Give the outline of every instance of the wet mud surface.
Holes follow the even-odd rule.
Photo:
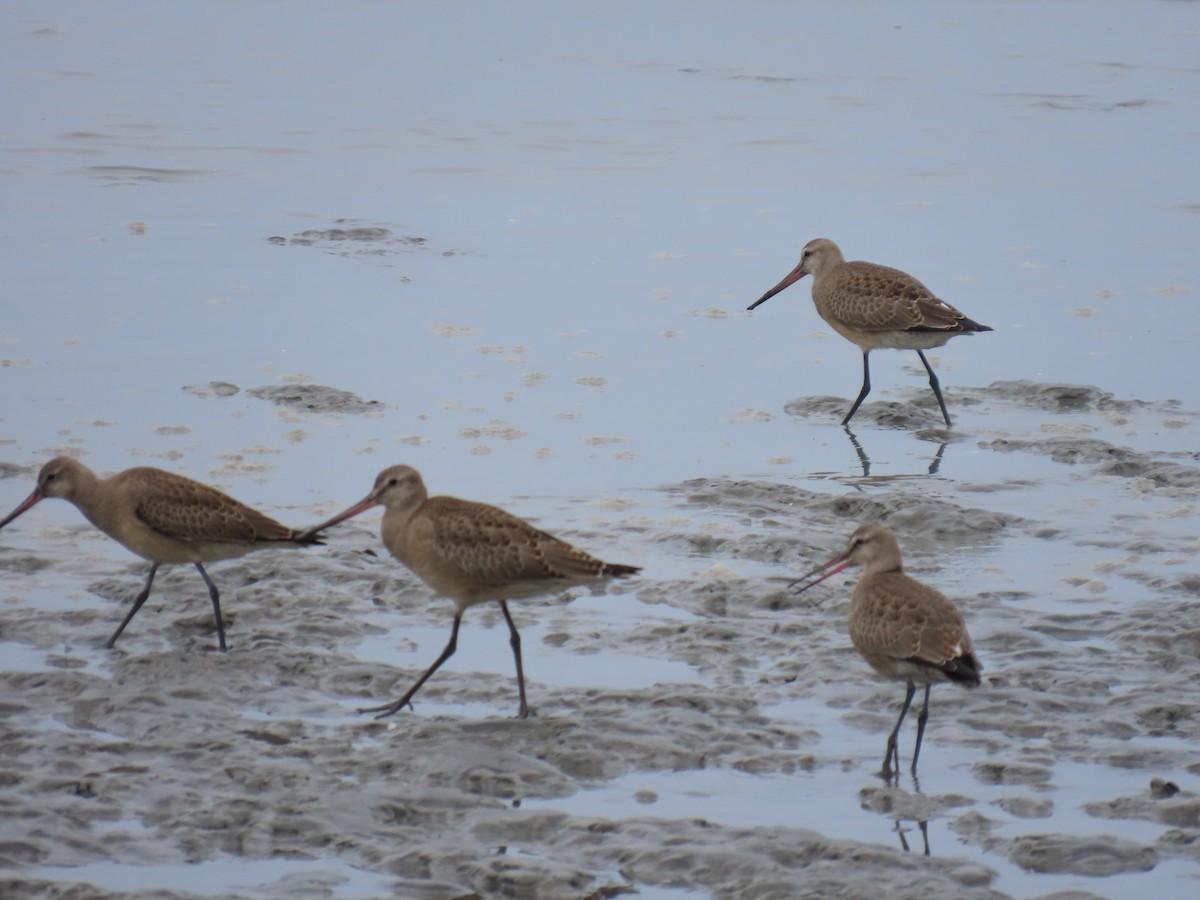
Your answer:
[[[10,78],[0,254],[13,297],[0,324],[0,515],[24,498],[46,459],[73,453],[101,472],[152,464],[208,482],[298,528],[321,521],[361,497],[384,465],[414,464],[432,490],[500,505],[607,559],[644,567],[630,583],[516,603],[533,717],[519,722],[512,656],[499,609],[469,610],[455,655],[399,715],[376,722],[355,709],[397,698],[446,644],[452,611],[385,554],[370,515],[338,528],[326,546],[215,563],[230,652],[217,653],[211,603],[194,568],[161,569],[152,596],[111,652],[102,646],[143,584],[146,568],[64,503],[44,503],[0,532],[0,898],[447,898],[1144,897],[1194,896],[1200,873],[1200,396],[1192,378],[1198,332],[1194,139],[1198,103],[1194,3],[1108,4],[1100,17],[1076,4],[885,4],[684,3],[312,5],[285,19],[272,4],[98,4],[18,0],[0,37]],[[960,605],[985,671],[979,689],[934,688],[919,775],[876,776],[904,687],[875,678],[845,633],[853,569],[798,597],[788,583],[832,555],[864,520],[895,529],[909,570]],[[847,431],[839,427],[862,379],[862,356],[818,319],[805,284],[753,314],[745,309],[818,234],[837,240],[848,255],[905,269],[993,331],[931,352],[954,427],[946,428],[916,353],[872,353],[873,390]],[[899,742],[903,765],[915,739],[911,714]]]
[[[286,236],[275,234],[266,240],[276,246],[311,247],[336,256],[361,259],[375,259],[395,256],[403,253],[435,250],[427,237],[397,233],[394,229],[401,227],[388,223],[372,223],[357,219],[343,218],[336,220],[329,228],[311,228]],[[442,249],[434,251],[446,257],[462,254],[461,250]]]
[[[1013,406],[1050,417],[1007,438],[948,431],[949,451],[1030,457],[1046,468],[1041,479],[847,477],[835,483],[696,477],[668,485],[564,537],[646,566],[643,577],[599,593],[522,602],[513,609],[524,635],[533,718],[515,720],[515,684],[498,609],[472,609],[464,627],[479,643],[461,650],[416,697],[416,708],[377,722],[354,711],[401,692],[445,643],[451,610],[384,554],[371,524],[340,527],[326,548],[264,553],[211,567],[222,594],[231,652],[218,654],[204,584],[185,566],[163,571],[148,603],[110,653],[101,644],[140,587],[142,567],[112,553],[82,520],[0,549],[3,710],[0,859],[5,897],[110,896],[84,874],[99,864],[157,872],[229,859],[277,866],[205,887],[203,897],[309,889],[316,896],[754,896],[900,896],[1123,895],[1165,867],[1186,882],[1200,875],[1200,799],[1189,787],[1200,768],[1200,641],[1194,533],[1178,527],[1200,497],[1200,469],[1186,454],[1140,450],[1114,439],[1112,414],[1192,419],[1178,404],[1118,404],[1095,387],[1000,383],[959,392],[958,403]],[[985,670],[981,689],[935,688],[920,776],[886,783],[875,775],[903,688],[874,677],[850,647],[844,628],[854,570],[800,596],[787,582],[823,560],[860,521],[886,522],[899,535],[909,572],[952,595],[965,615]],[[865,404],[858,440],[868,445],[881,425],[912,428],[930,412],[919,398]],[[760,818],[736,810],[736,795],[766,786],[774,800]],[[170,889],[122,889],[122,896],[193,897],[178,879]],[[824,416],[825,398],[794,400],[789,416]],[[637,677],[637,660],[676,667],[677,678]],[[1,483],[21,493],[30,474],[13,465]],[[902,733],[902,762],[911,751],[912,727]]]
[[[294,384],[251,388],[246,392],[249,396],[271,402],[277,405],[296,409],[306,412],[314,412],[342,414],[359,414],[378,411],[383,407],[379,401],[362,399],[350,392],[313,384]]]

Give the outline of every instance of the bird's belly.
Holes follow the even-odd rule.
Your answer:
[[[454,601],[458,609],[462,610],[478,604],[496,600],[513,600],[539,596],[570,588],[571,582],[545,581],[507,581],[478,576],[470,577],[458,573],[410,566],[408,567],[428,586],[437,593]]]
[[[818,311],[829,326],[845,339],[856,345],[864,352],[876,349],[902,349],[923,350],[942,346],[952,338],[965,332],[952,330],[944,331],[914,330],[878,328],[842,317],[819,309]]]
[[[880,675],[893,680],[910,681],[918,685],[934,684],[947,682],[951,680],[939,669],[907,660],[876,654],[869,654],[861,651],[864,658]]]
[[[242,543],[192,542],[168,537],[144,526],[126,528],[111,536],[133,553],[153,563],[166,564],[199,563],[210,562],[239,557],[251,551],[258,545]]]
[[[943,346],[952,338],[965,332],[911,331],[883,331],[865,333],[855,340],[864,350],[877,349],[924,350]]]

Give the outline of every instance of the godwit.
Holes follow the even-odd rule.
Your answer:
[[[794,582],[799,583],[820,575],[798,589],[802,591],[856,563],[864,570],[853,592],[849,615],[849,632],[853,644],[863,658],[882,676],[907,682],[906,696],[895,727],[889,737],[881,775],[891,777],[893,759],[899,772],[898,733],[919,684],[925,687],[924,704],[918,719],[918,729],[911,770],[915,774],[928,712],[930,689],[933,683],[952,682],[970,687],[979,686],[981,668],[963,620],[953,603],[939,592],[903,573],[900,548],[893,532],[881,524],[861,525],[850,537],[846,551]]]
[[[498,602],[509,628],[519,687],[519,719],[528,716],[519,634],[509,611],[507,601],[563,590],[574,586],[635,575],[640,567],[606,563],[496,507],[447,496],[430,497],[419,473],[408,465],[397,465],[380,472],[370,493],[362,500],[313,530],[325,529],[378,505],[383,505],[382,540],[388,551],[430,587],[456,604],[450,639],[439,657],[398,701],[358,711],[379,713],[379,719],[401,710],[435,671],[454,653],[463,613],[471,606],[493,600]]]
[[[805,245],[798,264],[783,280],[747,308],[752,310],[806,275],[813,274],[812,299],[820,316],[838,333],[859,347],[863,355],[863,382],[859,395],[841,423],[846,426],[870,391],[869,351],[879,348],[908,349],[917,350],[948,428],[951,424],[938,380],[923,351],[942,346],[957,335],[991,331],[991,327],[976,322],[933,294],[920,282],[903,271],[863,261],[846,262],[838,246],[827,238],[817,238]]]
[[[300,533],[206,485],[179,475],[149,466],[131,468],[103,479],[78,460],[59,456],[45,464],[39,472],[36,489],[0,524],[0,529],[45,498],[58,497],[73,503],[94,526],[151,564],[144,587],[105,647],[110,649],[148,597],[159,565],[193,563],[203,579],[213,604],[220,650],[227,650],[217,588],[202,564],[237,557],[260,548],[322,544],[317,528]]]

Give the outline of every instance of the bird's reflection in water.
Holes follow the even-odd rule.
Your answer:
[[[855,433],[847,426],[843,426],[843,429],[847,435],[857,456],[862,469],[863,478],[870,478],[870,471],[871,461]]]
[[[934,457],[930,463],[927,474],[932,475],[937,475],[947,446],[945,441],[939,443],[938,449]]]
[[[884,783],[887,787],[893,789],[902,796],[923,797],[920,784],[919,776],[916,771],[910,772],[908,776],[912,783],[913,787],[913,795],[906,794],[900,784],[901,778],[901,771],[898,765],[895,769],[890,771],[881,771],[876,774]]]
[[[885,776],[881,773],[877,773],[885,786],[863,788],[859,794],[861,809],[891,819],[893,832],[898,836],[902,849],[907,852],[917,852],[918,848],[914,837],[914,829],[920,833],[921,838],[919,850],[926,856],[931,856],[928,828],[928,821],[945,808],[948,798],[928,797],[921,793],[920,784],[916,777],[910,776],[913,783],[911,793],[901,787],[899,773]]]
[[[904,823],[909,820],[898,818],[894,820],[895,830],[899,837],[902,849],[907,852],[911,852],[912,848],[910,846],[907,836],[910,829],[905,827]],[[927,856],[931,856],[928,834],[927,820],[918,820],[916,823],[922,836],[923,844],[923,855]]]
[[[875,481],[904,479],[929,475],[937,475],[940,469],[947,446],[947,441],[939,441],[938,449],[929,464],[927,471],[923,473],[901,474],[873,477]],[[858,437],[847,425],[843,428],[854,450],[862,470],[862,478],[871,478],[871,460]]]

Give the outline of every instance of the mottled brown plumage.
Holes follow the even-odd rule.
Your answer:
[[[386,549],[430,587],[456,604],[450,641],[437,660],[399,701],[360,711],[377,713],[380,719],[405,707],[427,679],[454,653],[462,616],[468,607],[492,600],[498,601],[509,628],[518,679],[521,718],[528,716],[519,635],[505,602],[638,573],[638,567],[606,563],[538,529],[523,520],[493,506],[446,496],[429,497],[420,474],[410,466],[397,465],[380,472],[368,497],[317,527],[325,529],[378,505],[383,505],[382,539]]]
[[[897,736],[918,684],[925,687],[924,705],[918,719],[918,734],[911,769],[915,773],[928,711],[929,691],[933,683],[954,682],[970,687],[980,685],[980,665],[961,614],[945,595],[903,573],[900,548],[892,530],[877,523],[860,526],[849,539],[846,551],[799,579],[802,591],[851,565],[863,566],[862,575],[852,595],[848,627],[852,643],[864,659],[882,676],[907,683],[907,692],[900,716],[889,738],[882,773],[890,776],[893,759],[899,769]]]
[[[819,314],[835,331],[858,346],[863,354],[864,378],[862,390],[841,424],[847,424],[870,391],[868,353],[875,348],[910,349],[917,351],[930,377],[930,382],[947,426],[950,422],[938,381],[923,351],[942,346],[954,336],[992,330],[989,326],[979,324],[936,296],[918,280],[900,270],[863,261],[846,261],[837,245],[827,238],[816,238],[804,247],[799,263],[786,277],[749,307],[753,309],[809,273],[813,276],[812,299]]]
[[[133,467],[107,478],[99,478],[90,468],[70,457],[57,457],[44,465],[38,475],[37,486],[27,499],[0,523],[0,529],[46,497],[58,497],[73,503],[94,526],[152,564],[144,587],[126,617],[106,644],[110,649],[148,597],[157,568],[162,564],[194,563],[204,580],[213,604],[220,650],[226,649],[218,592],[202,564],[241,556],[256,549],[273,546],[298,546],[322,543],[313,528],[302,534],[212,488],[180,475],[150,467]]]

